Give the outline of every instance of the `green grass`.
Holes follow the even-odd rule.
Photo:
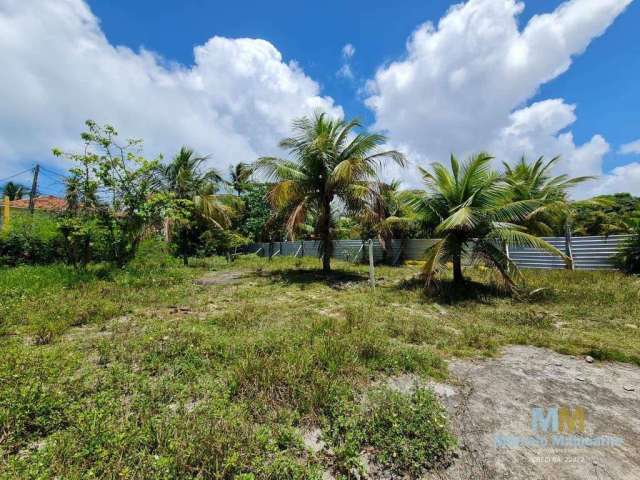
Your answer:
[[[27,233],[44,241],[49,241],[58,235],[58,223],[55,215],[45,212],[36,210],[32,213],[25,209],[12,209],[11,214],[11,231],[22,233]],[[3,231],[0,236],[4,234]]]
[[[366,283],[366,267],[336,262],[337,271],[327,279],[318,272],[318,260],[243,258],[228,266],[222,258],[196,261],[188,268],[149,248],[131,265],[120,271],[97,265],[82,273],[61,265],[0,269],[0,356],[0,478],[319,478],[329,463],[344,473],[357,468],[360,449],[371,450],[374,460],[395,472],[413,472],[444,463],[453,443],[437,403],[425,392],[408,397],[371,387],[391,374],[412,373],[419,377],[447,378],[446,357],[496,354],[501,346],[512,343],[541,345],[561,352],[640,363],[640,321],[637,316],[640,280],[613,272],[526,272],[529,289],[538,291],[514,299],[474,285],[462,299],[444,291],[427,297],[418,283],[409,279],[417,273],[416,268],[377,268],[378,286],[373,292]],[[239,284],[202,286],[192,283],[196,277],[226,269],[245,272]],[[313,426],[322,428],[333,454],[314,453],[305,448],[300,431]],[[474,281],[487,281],[489,272],[473,271]],[[414,422],[417,407],[424,417]],[[389,429],[389,418],[398,419]],[[417,440],[404,444],[406,436]]]

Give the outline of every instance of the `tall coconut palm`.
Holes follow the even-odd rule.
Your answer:
[[[446,263],[453,262],[454,283],[458,286],[464,283],[462,264],[464,255],[468,255],[472,261],[480,260],[497,270],[508,287],[514,286],[513,274],[518,274],[517,268],[501,246],[515,244],[543,249],[564,258],[561,252],[543,240],[526,232],[524,227],[517,224],[542,205],[540,201],[528,199],[512,201],[512,187],[496,172],[490,168],[491,157],[484,152],[471,156],[462,164],[452,155],[449,169],[440,163],[434,163],[429,171],[421,169],[427,189],[414,203],[418,213],[437,223],[434,233],[439,239],[427,250],[424,271],[428,285]]]
[[[538,235],[553,235],[553,225],[561,222],[566,219],[569,209],[568,190],[581,183],[594,179],[596,177],[586,176],[571,178],[567,175],[550,176],[550,169],[560,161],[560,157],[555,157],[545,163],[544,157],[540,157],[534,162],[528,162],[524,156],[513,166],[504,162],[505,174],[505,180],[511,187],[511,201],[537,200],[542,204],[528,215],[522,223],[530,233]]]
[[[223,181],[221,175],[214,169],[203,170],[202,166],[210,157],[196,155],[193,150],[183,146],[170,163],[160,166],[161,181],[164,185],[165,189],[175,194],[176,198],[192,201],[197,212],[217,227],[222,229],[229,224],[228,207],[222,203],[220,197],[216,194],[218,190],[218,185]]]
[[[245,190],[247,182],[248,182],[253,172],[252,166],[248,164],[241,162],[237,164],[229,167],[229,173],[230,179],[229,184],[237,193],[239,195]]]
[[[8,196],[10,201],[19,200],[23,198],[24,196],[28,194],[28,189],[22,185],[13,182],[9,182],[4,185],[3,191],[3,195]]]
[[[355,132],[362,125],[356,120],[347,121],[331,119],[324,114],[317,114],[310,118],[302,118],[293,122],[294,136],[281,141],[280,146],[288,150],[292,160],[267,157],[260,158],[256,164],[257,170],[276,183],[269,193],[268,198],[277,210],[287,210],[286,227],[290,237],[294,237],[297,226],[303,223],[308,213],[313,211],[317,216],[314,230],[320,241],[320,254],[324,271],[329,273],[332,250],[331,226],[333,222],[332,202],[340,200],[347,211],[358,211],[363,208],[366,197],[372,193],[377,177],[377,168],[388,159],[404,167],[405,157],[397,151],[380,149],[387,139],[382,135]]]

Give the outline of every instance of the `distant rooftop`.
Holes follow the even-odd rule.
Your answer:
[[[61,211],[67,208],[67,204],[64,199],[54,196],[46,195],[44,196],[40,196],[35,198],[34,208],[39,210],[54,211]],[[15,200],[10,203],[10,206],[14,208],[28,208],[30,199],[26,198],[25,199]]]

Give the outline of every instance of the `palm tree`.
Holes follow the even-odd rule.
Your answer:
[[[216,229],[222,230],[229,226],[231,222],[229,215],[231,211],[230,207],[225,204],[221,196],[217,195],[218,185],[224,180],[215,169],[203,170],[202,165],[208,160],[208,156],[197,156],[194,151],[186,147],[182,147],[169,164],[160,166],[160,176],[166,190],[174,194],[177,199],[191,202],[190,215],[195,218],[178,220],[177,237],[178,254],[183,258],[184,265],[188,265],[188,257],[197,242],[194,242],[194,228],[198,225],[211,225]],[[165,220],[165,227],[168,237],[174,227],[169,220]]]
[[[428,285],[447,262],[453,263],[454,284],[458,286],[464,283],[462,267],[463,255],[468,255],[472,261],[480,260],[498,270],[506,286],[514,287],[513,275],[519,272],[508,256],[502,245],[516,244],[543,249],[564,258],[561,252],[543,240],[526,232],[526,227],[516,225],[542,205],[539,200],[526,199],[516,201],[512,200],[512,186],[490,167],[491,157],[484,152],[472,156],[461,165],[452,154],[449,169],[440,163],[434,163],[430,171],[421,169],[426,187],[426,192],[419,196],[414,204],[418,213],[437,223],[434,234],[440,238],[427,250],[424,271]]]
[[[524,156],[512,167],[508,163],[503,163],[505,170],[505,180],[511,187],[511,201],[537,200],[542,204],[527,216],[522,223],[530,233],[538,235],[553,235],[553,224],[558,224],[567,218],[567,214],[569,209],[568,194],[569,189],[581,183],[594,179],[596,177],[586,176],[571,178],[566,175],[554,176],[549,175],[549,171],[561,158],[557,156],[545,163],[544,157],[540,157],[533,163],[528,162]]]
[[[5,184],[3,191],[3,195],[8,196],[10,201],[19,200],[29,193],[28,189],[22,185],[13,182],[9,182]]]
[[[223,180],[220,174],[214,169],[202,170],[202,165],[210,158],[206,156],[197,156],[192,149],[183,146],[173,158],[171,162],[160,167],[160,172],[165,189],[175,194],[177,199],[188,200],[192,201],[197,212],[219,228],[223,228],[229,224],[228,207],[222,203],[220,198],[217,194],[218,186]]]
[[[245,190],[245,186],[249,180],[253,172],[252,166],[245,163],[241,162],[237,164],[229,167],[230,181],[229,183],[231,186],[237,193],[239,195]]]
[[[86,212],[90,210],[94,211],[100,207],[101,203],[98,194],[98,183],[81,174],[79,170],[72,170],[70,175],[64,180],[65,188],[65,198],[68,209],[73,212],[77,212],[81,209]]]
[[[395,238],[405,238],[413,223],[415,214],[411,206],[412,193],[400,189],[401,181],[393,180],[389,183],[377,182],[360,217],[360,222],[365,233],[376,235],[387,258],[391,250],[391,241]]]
[[[355,132],[361,125],[358,120],[347,121],[330,119],[324,114],[317,114],[312,118],[302,118],[293,122],[294,136],[281,141],[280,146],[288,150],[292,159],[287,160],[271,157],[260,158],[256,163],[256,168],[277,184],[269,191],[268,198],[276,209],[287,212],[286,230],[292,239],[298,225],[303,224],[308,212],[314,212],[317,216],[314,231],[320,240],[320,252],[324,272],[329,272],[332,249],[331,227],[333,223],[332,203],[338,199],[344,206],[345,210],[356,212],[361,210],[367,197],[372,194],[377,175],[376,170],[387,158],[404,167],[405,157],[397,151],[379,149],[387,141],[383,135]]]

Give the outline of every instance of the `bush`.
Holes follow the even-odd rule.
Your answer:
[[[633,274],[640,274],[640,220],[637,220],[634,230],[634,235],[625,245],[622,251],[616,256],[616,262],[619,268],[626,273]]]
[[[26,212],[18,212],[12,219],[12,225],[10,231],[0,235],[0,266],[14,266],[22,264],[46,264],[55,262],[60,256],[60,237],[57,230],[55,217],[38,212],[32,215]]]

